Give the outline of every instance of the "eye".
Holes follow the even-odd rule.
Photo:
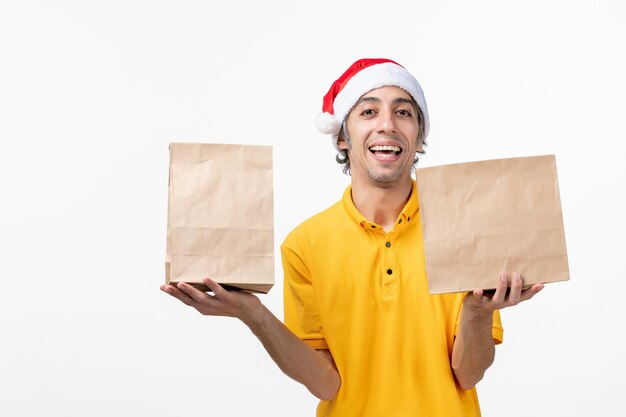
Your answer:
[[[364,110],[361,113],[362,116],[371,116],[375,114],[375,111],[373,109],[369,108]]]
[[[397,111],[398,114],[402,116],[411,117],[412,115],[412,114],[409,110],[403,109],[401,109]]]

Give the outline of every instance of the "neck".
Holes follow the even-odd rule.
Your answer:
[[[388,231],[392,229],[398,216],[406,204],[410,196],[412,188],[412,183],[410,175],[396,183],[388,187],[382,187],[368,182],[352,181],[352,199],[356,207],[365,217],[368,220],[383,226],[384,230]]]

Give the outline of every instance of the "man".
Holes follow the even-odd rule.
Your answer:
[[[351,183],[340,202],[306,221],[289,234],[281,248],[285,275],[285,326],[254,295],[227,291],[209,278],[204,281],[215,295],[199,291],[187,284],[165,285],[161,289],[204,314],[237,317],[249,326],[281,369],[292,378],[302,383],[321,400],[317,416],[395,416],[479,416],[480,412],[474,387],[494,360],[495,344],[503,340],[498,310],[529,299],[543,288],[539,283],[524,291],[522,277],[517,273],[501,275],[497,280],[495,294],[488,298],[480,288],[468,294],[428,295],[417,192],[411,173],[429,130],[428,111],[420,85],[412,75],[397,63],[384,59],[364,59],[356,62],[334,83],[324,99],[323,112],[316,123],[321,132],[330,134],[339,153],[337,159],[351,175]]]

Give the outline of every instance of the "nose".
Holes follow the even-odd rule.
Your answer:
[[[396,124],[395,115],[393,111],[389,108],[385,108],[380,111],[379,124],[378,129],[380,133],[392,133],[396,132]]]

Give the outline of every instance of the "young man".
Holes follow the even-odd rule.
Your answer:
[[[480,412],[474,387],[494,360],[494,344],[503,341],[498,310],[529,299],[544,287],[540,283],[522,291],[523,280],[518,273],[502,274],[497,280],[495,294],[490,299],[480,289],[468,294],[428,295],[416,184],[411,178],[412,167],[428,133],[428,111],[420,85],[415,78],[397,63],[384,59],[364,59],[356,62],[334,83],[324,99],[323,112],[316,122],[320,131],[330,135],[340,153],[338,159],[351,174],[351,185],[338,203],[304,222],[288,235],[282,247],[285,282],[285,326],[254,295],[227,291],[210,279],[204,280],[215,295],[201,292],[186,284],[161,286],[164,291],[204,314],[237,317],[249,326],[281,369],[292,378],[302,383],[321,400],[317,416],[365,417],[370,416],[465,416],[479,416]]]

